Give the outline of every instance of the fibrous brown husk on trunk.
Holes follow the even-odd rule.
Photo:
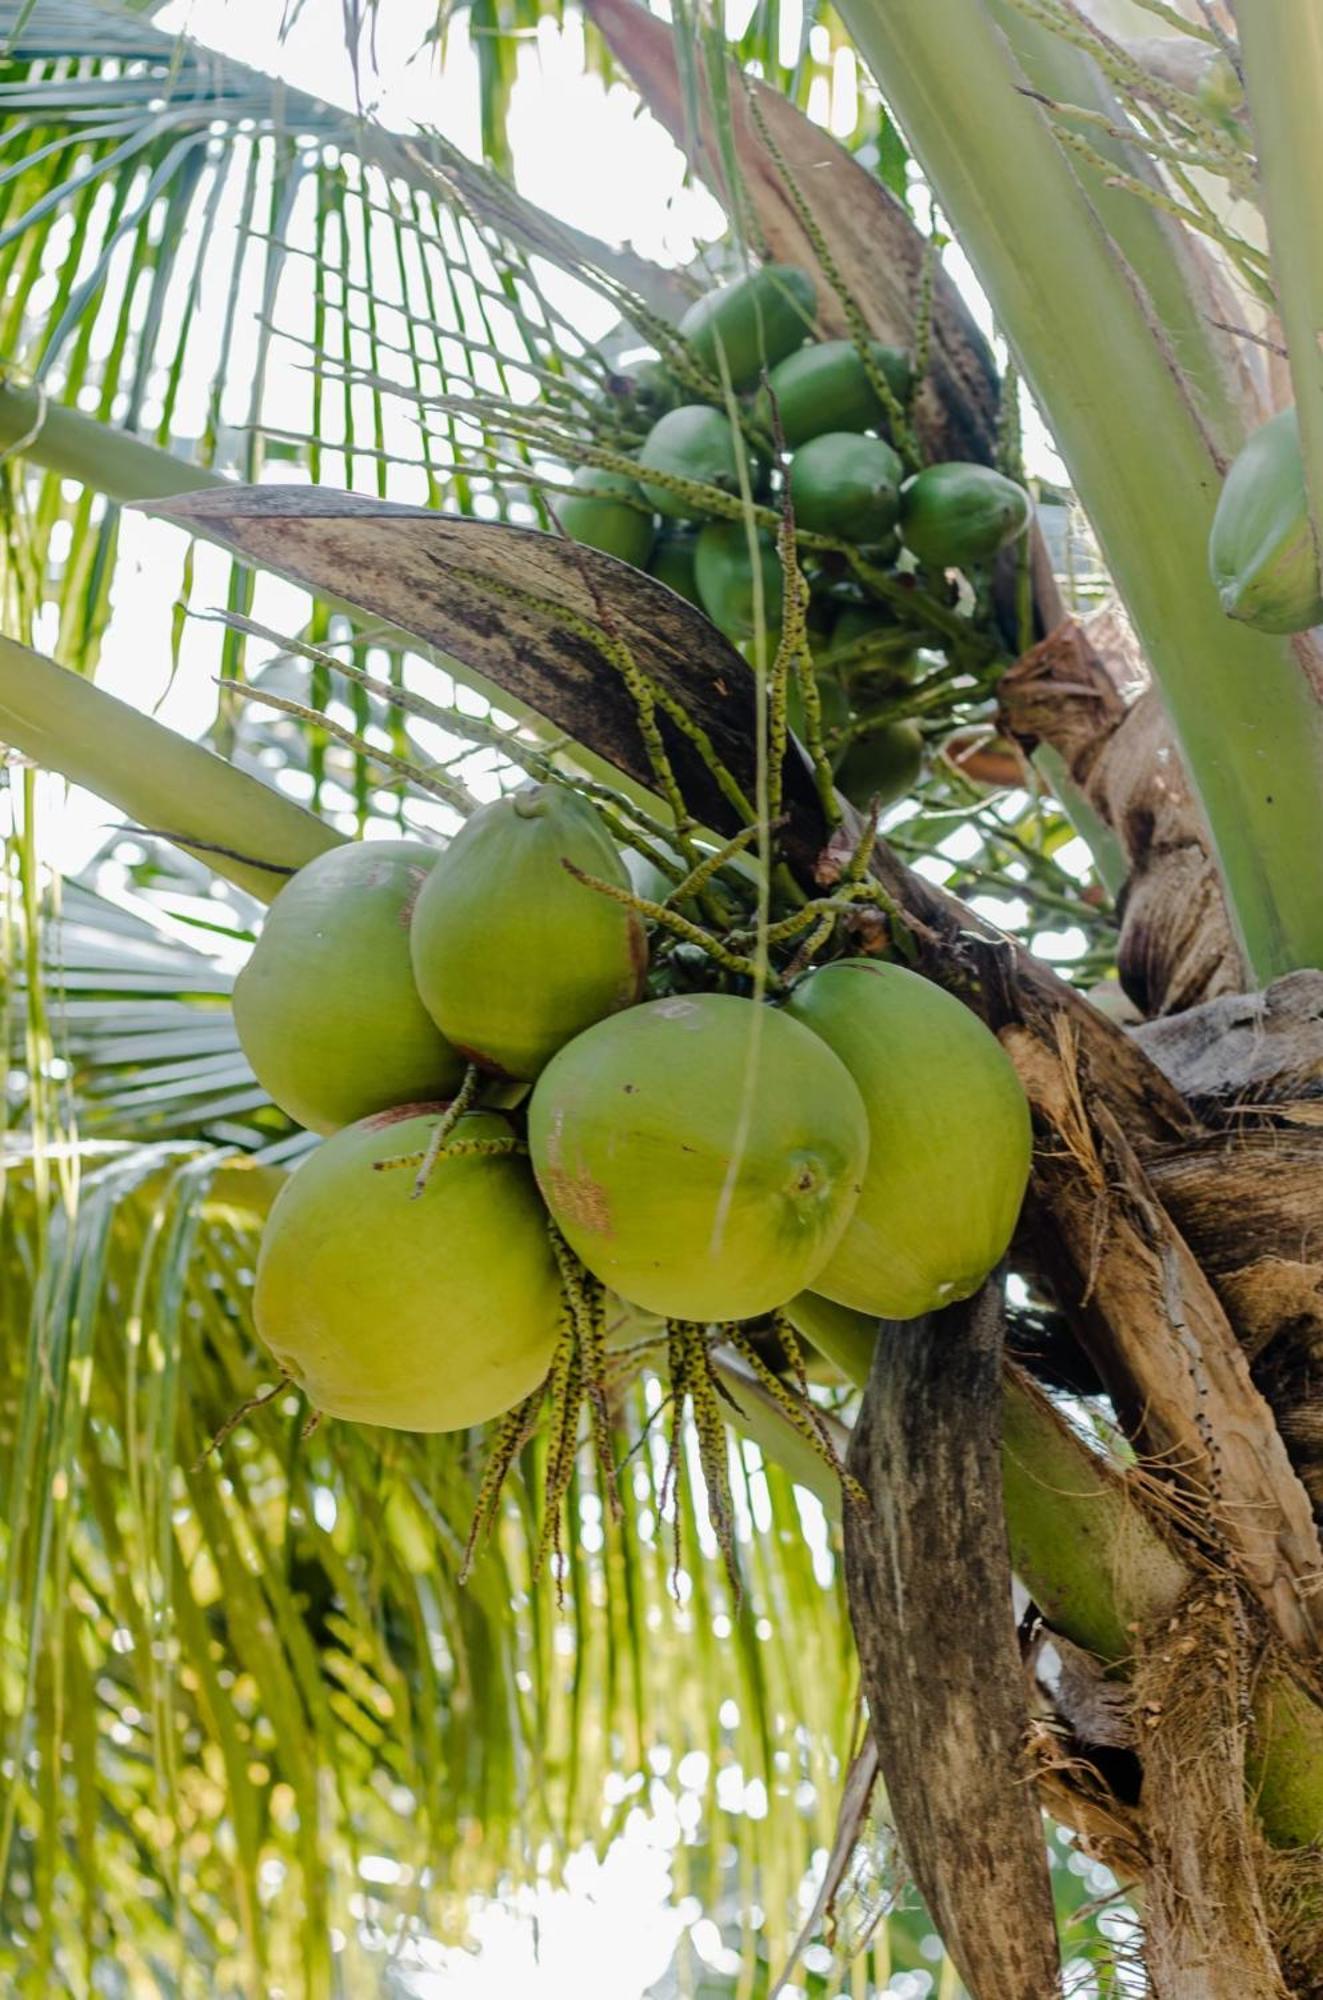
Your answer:
[[[1121,921],[1117,966],[1124,988],[1145,1016],[1175,1013],[1221,993],[1241,991],[1246,978],[1196,801],[1190,793],[1162,707],[1151,688],[1127,699],[1088,629],[1070,618],[1019,659],[1003,678],[1000,690],[1004,727],[1021,743],[1047,742],[1061,755],[1073,780],[1123,847],[1131,871],[1117,904]],[[1121,644],[1113,620],[1110,628],[1113,654]]]
[[[1200,1580],[1172,1613],[1143,1635],[1135,1684],[1135,1709],[1143,1756],[1142,1806],[1150,1845],[1150,1864],[1145,1879],[1145,1946],[1156,2000],[1291,2000],[1275,1952],[1255,1865],[1257,1844],[1252,1831],[1243,1779],[1252,1637],[1251,1617],[1233,1584]]]

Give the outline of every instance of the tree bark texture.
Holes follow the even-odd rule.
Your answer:
[[[973,2000],[1046,2000],[1060,1992],[1054,1917],[1041,1822],[1026,1758],[1028,1714],[1014,1623],[1000,1474],[1002,1287],[999,1273],[971,1300],[915,1321],[883,1326],[846,1463],[870,1501],[846,1508],[846,1575],[851,1615],[884,1778],[906,1860]]]

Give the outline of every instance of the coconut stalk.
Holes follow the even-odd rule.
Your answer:
[[[168,838],[203,861],[217,874],[265,902],[271,901],[291,873],[344,838],[339,832],[272,788],[31,649],[0,635],[0,741],[35,763],[87,788],[128,815],[133,825]]]
[[[892,106],[989,298],[1056,440],[1155,674],[1207,823],[1238,935],[1258,981],[1323,961],[1323,905],[1299,860],[1323,844],[1323,713],[1289,643],[1236,626],[1222,615],[1207,574],[1206,546],[1220,479],[1189,395],[1154,333],[1136,287],[1040,108],[1028,96],[1008,44],[979,0],[845,0],[843,18]]]
[[[1286,336],[1316,545],[1323,549],[1323,274],[1317,249],[1323,230],[1323,14],[1313,0],[1249,0],[1236,11],[1280,316]]]

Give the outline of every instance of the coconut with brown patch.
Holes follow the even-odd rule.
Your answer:
[[[862,1101],[846,1070],[822,1041],[777,1010],[732,995],[707,994],[653,1001],[603,1021],[569,1044],[542,1073],[530,1104],[529,1131],[535,1173],[557,1224],[590,1271],[630,1303],[678,1321],[736,1321],[776,1308],[810,1283],[848,1223],[867,1158],[867,1133]]]

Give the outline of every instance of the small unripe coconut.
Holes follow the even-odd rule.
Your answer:
[[[755,632],[759,607],[766,632],[770,635],[780,627],[783,610],[783,576],[779,556],[771,537],[760,531],[754,536],[758,567],[756,571],[750,555],[748,533],[743,519],[707,522],[697,537],[695,574],[701,605],[716,626],[734,641],[749,639]]]
[[[703,503],[648,481],[647,472],[661,473],[711,487],[732,496],[739,495],[741,459],[751,488],[756,491],[764,471],[724,412],[707,406],[691,404],[669,411],[653,426],[638,453],[644,494],[656,511],[669,519],[694,520],[703,517]]]
[[[917,782],[923,767],[923,735],[913,719],[897,719],[858,738],[846,751],[836,771],[837,788],[860,810],[865,812],[876,798],[884,808],[906,795]]]
[[[848,432],[826,432],[809,440],[794,453],[788,485],[797,527],[863,544],[880,542],[895,527],[899,514],[903,465],[893,448],[880,438]]]
[[[258,943],[234,985],[233,1012],[241,1046],[259,1081],[279,1107],[310,1130],[324,1133],[404,1101],[435,1097],[455,1088],[463,1062],[432,1021],[417,994],[410,963],[409,926],[413,904],[437,857],[437,851],[409,840],[345,843],[322,854],[291,877],[270,908]]]
[[[592,1023],[638,1000],[646,970],[647,946],[643,922],[635,912],[569,873],[567,860],[586,874],[628,890],[629,880],[616,847],[591,803],[560,785],[524,787],[474,813],[439,859],[416,903],[411,929],[412,968],[424,1006],[449,1040],[467,1059],[496,1074],[529,1082],[562,1045]]]
[[[425,1152],[444,1105],[408,1106],[351,1125],[322,1144],[294,1173],[272,1206],[259,1253],[254,1302],[257,1329],[275,1357],[321,1412],[355,1421],[425,1432],[454,1430],[490,1421],[530,1394],[545,1377],[562,1317],[560,1285],[543,1206],[524,1158],[439,1154],[421,1197],[412,1199],[416,1172],[409,1166],[379,1170],[376,1163]],[[503,1118],[486,1112],[462,1116],[448,1138],[453,1144],[507,1139],[512,1130]]]
[[[1253,433],[1228,471],[1214,515],[1209,542],[1210,575],[1225,614],[1269,634],[1292,634],[1323,622],[1323,588],[1311,522],[1297,415],[1292,407],[1270,419]]]
[[[654,543],[655,525],[637,482],[622,474],[591,466],[580,466],[573,476],[574,493],[557,498],[553,503],[561,527],[571,538],[639,568],[646,567]]]
[[[983,464],[952,461],[927,466],[905,483],[901,493],[900,533],[905,546],[928,568],[962,567],[986,563],[1027,529],[1033,511],[1028,494],[1017,482]]]
[[[700,1321],[739,1320],[773,1309],[811,1282],[848,1223],[867,1155],[866,1121],[858,1090],[827,1045],[779,1011],[735,996],[711,993],[653,1001],[600,1023],[563,1049],[540,1077],[530,1104],[529,1129],[534,1170],[562,1233],[592,1272],[629,1303],[673,1319]]]
[[[715,374],[720,373],[719,351],[735,390],[752,387],[764,367],[771,368],[803,343],[812,330],[816,303],[814,280],[805,270],[786,264],[768,264],[695,301],[682,316],[678,326],[703,366]]]
[[[995,1037],[969,1010],[942,989],[904,968],[875,960],[844,960],[812,972],[795,987],[786,1011],[821,1036],[847,1067],[863,1096],[871,1139],[860,1199],[833,1254],[812,1281],[812,1290],[835,1302],[882,1317],[908,1319],[970,1296],[993,1268],[1009,1245],[1027,1183],[1032,1143],[1029,1109],[1013,1067]]]

